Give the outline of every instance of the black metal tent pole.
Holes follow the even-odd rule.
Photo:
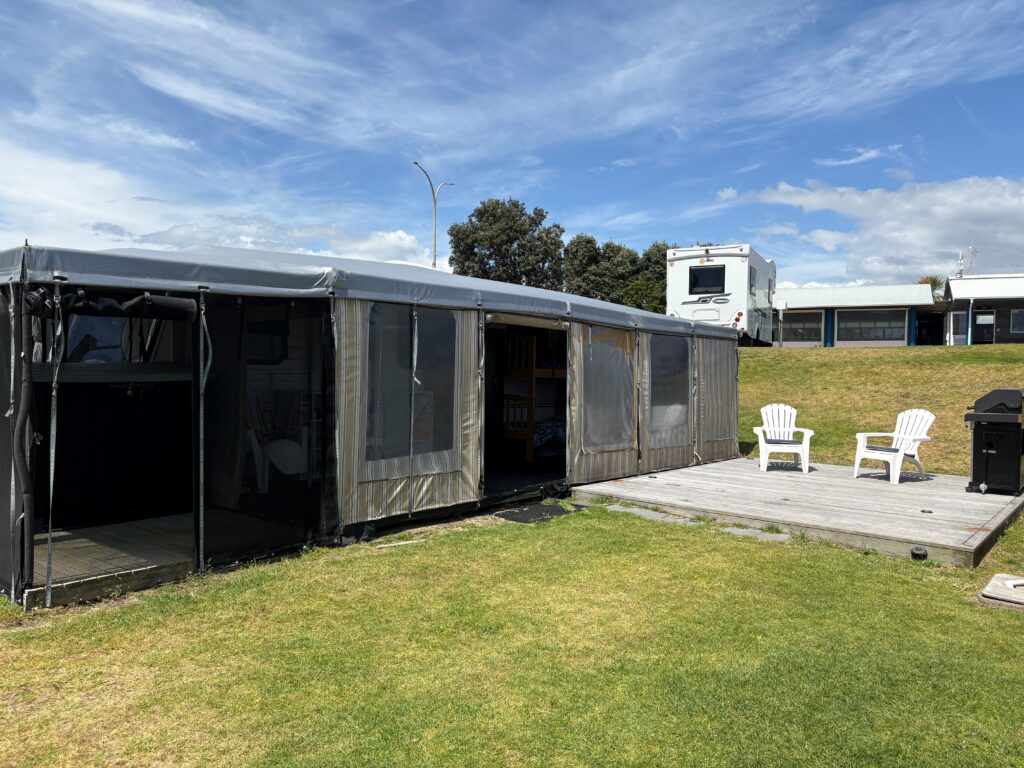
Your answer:
[[[200,373],[198,397],[199,401],[198,446],[198,507],[197,511],[198,523],[198,567],[200,572],[205,571],[205,389],[209,373],[213,360],[213,346],[207,322],[205,294],[207,289],[201,286],[199,293],[199,319],[200,323],[199,344],[199,357]]]
[[[61,299],[60,282],[54,284],[53,302],[54,306],[53,329],[50,358],[53,369],[50,410],[49,449],[49,475],[47,537],[47,551],[45,597],[45,607],[52,608],[53,526],[53,517],[58,406],[59,371],[62,357],[64,353],[63,310]]]
[[[22,583],[31,578],[34,571],[34,498],[28,454],[30,449],[28,436],[31,406],[33,394],[32,369],[31,363],[34,350],[33,323],[33,312],[27,300],[28,296],[23,293],[20,313],[20,328],[21,390],[17,405],[17,415],[15,421],[14,460],[21,492],[21,505],[19,518],[22,522],[23,550]]]
[[[17,511],[17,490],[15,456],[17,448],[15,438],[15,390],[17,345],[16,338],[17,329],[15,307],[16,296],[13,278],[9,283],[9,304],[8,308],[10,327],[10,374],[9,407],[6,413],[9,423],[11,442],[10,490],[9,509],[11,576],[9,599],[12,604],[16,602],[17,580],[18,547],[16,539],[17,525],[16,521]]]

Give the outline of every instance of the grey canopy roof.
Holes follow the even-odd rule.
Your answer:
[[[419,266],[307,254],[218,247],[200,247],[179,251],[132,249],[89,251],[33,246],[0,251],[0,279],[36,283],[63,281],[80,286],[194,292],[205,288],[212,293],[261,296],[331,296],[471,309],[543,316],[672,333],[694,333],[705,336],[736,338],[732,329],[676,318],[564,293],[456,275]]]

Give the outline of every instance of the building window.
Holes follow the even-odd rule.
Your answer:
[[[902,342],[906,340],[906,311],[901,308],[891,310],[863,310],[843,311],[837,312],[837,341],[854,342]]]
[[[1010,312],[1010,333],[1017,334],[1024,334],[1024,309],[1012,309]]]
[[[781,335],[781,343],[794,342],[822,343],[822,313],[817,311],[813,312],[787,312],[782,314]]]
[[[716,265],[714,266],[691,266],[689,272],[689,295],[712,294],[724,293],[725,265]]]

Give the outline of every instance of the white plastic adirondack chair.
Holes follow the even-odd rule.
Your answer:
[[[861,460],[875,460],[884,462],[888,465],[891,484],[899,484],[903,461],[908,462],[915,466],[923,478],[924,474],[923,467],[918,458],[918,452],[920,444],[931,440],[927,433],[936,418],[934,414],[924,409],[911,409],[898,414],[895,431],[888,433],[857,433],[857,447],[854,470],[854,479],[858,476]],[[876,438],[892,438],[890,446],[872,445],[867,441]]]
[[[760,471],[767,471],[769,457],[769,453],[792,453],[800,457],[803,473],[809,472],[809,461],[810,439],[814,434],[813,430],[796,427],[797,408],[782,403],[768,404],[761,409],[763,426],[752,428],[759,440],[759,449]],[[794,433],[802,433],[801,439],[795,439]]]

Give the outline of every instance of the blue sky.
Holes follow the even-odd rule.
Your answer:
[[[1024,271],[1024,4],[1017,0],[965,2],[554,2],[188,2],[184,0],[9,0],[0,6],[0,244],[31,242],[90,248],[134,246],[176,248],[215,243],[423,262],[429,259],[431,211],[426,181],[411,162],[418,160],[439,180],[455,182],[441,194],[438,225],[441,256],[447,253],[446,229],[486,197],[517,197],[567,228],[643,248],[654,240],[748,242],[778,263],[782,283],[890,282],[952,271],[958,250],[977,244],[977,272]]]

